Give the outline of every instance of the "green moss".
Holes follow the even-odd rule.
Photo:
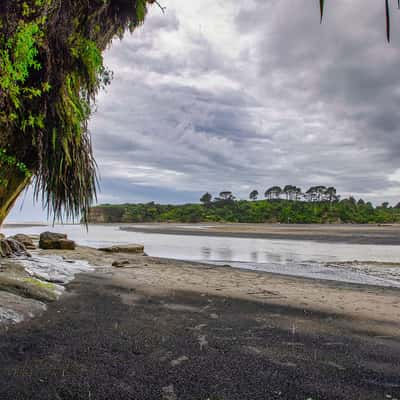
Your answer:
[[[51,283],[42,281],[38,279],[32,278],[25,278],[22,280],[26,283],[32,284],[33,285],[39,288],[47,290],[54,292],[55,290],[55,285]]]

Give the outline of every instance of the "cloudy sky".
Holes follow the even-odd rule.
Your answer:
[[[160,0],[167,8],[164,16],[158,7],[152,7],[144,26],[121,41],[116,40],[105,55],[106,64],[114,71],[114,83],[99,96],[97,111],[91,122],[91,130],[101,178],[100,203],[141,202],[152,201],[177,203],[195,201],[206,191],[216,194],[222,190],[232,190],[238,197],[247,198],[250,190],[257,189],[262,192],[271,185],[293,184],[306,188],[311,185],[334,185],[342,195],[352,194],[378,203],[386,200],[400,202],[400,13],[393,8],[392,44],[385,42],[384,0],[343,0],[327,1],[325,21],[319,25],[318,0],[203,0],[196,2],[184,0]],[[21,212],[21,200],[9,219],[40,220],[39,206],[33,206],[28,192]]]

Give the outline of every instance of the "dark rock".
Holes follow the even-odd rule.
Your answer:
[[[67,235],[58,233],[45,232],[40,235],[39,246],[42,249],[46,250],[50,249],[65,250],[75,250],[76,246],[74,241],[67,239]]]
[[[67,235],[65,234],[51,232],[47,231],[40,234],[40,240],[48,240],[53,241],[63,239],[67,239]]]
[[[29,236],[22,234],[18,234],[8,238],[11,239],[15,240],[18,242],[22,243],[25,247],[27,249],[33,250],[37,248],[36,247],[33,242],[33,240]]]
[[[49,240],[41,240],[39,243],[39,247],[44,250],[54,249],[59,250],[75,250],[76,246],[75,242],[71,240],[65,239],[62,239],[53,241]]]
[[[115,245],[110,247],[100,248],[99,250],[101,251],[113,253],[126,253],[143,254],[144,250],[144,246],[139,244],[130,244],[126,245]]]
[[[130,264],[129,260],[117,260],[112,263],[112,266],[117,268],[121,268],[125,267]]]

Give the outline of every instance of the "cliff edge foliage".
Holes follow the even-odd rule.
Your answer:
[[[56,217],[61,217],[64,209],[67,218],[82,213],[85,220],[86,212],[96,194],[96,171],[87,124],[97,92],[110,82],[111,74],[103,65],[102,52],[116,36],[121,38],[126,30],[132,31],[143,22],[147,11],[147,4],[155,1],[135,0],[1,0],[0,5],[0,225],[20,191],[33,179],[36,196],[42,196],[45,204]]]

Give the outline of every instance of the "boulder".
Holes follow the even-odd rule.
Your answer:
[[[40,240],[54,241],[68,238],[66,234],[50,232],[48,231],[40,234]]]
[[[5,239],[5,235],[1,233],[0,234],[0,240]]]
[[[45,232],[40,235],[39,246],[42,249],[46,250],[50,249],[63,250],[75,250],[76,246],[75,242],[71,240],[68,240],[67,235],[58,233]]]
[[[112,253],[124,253],[139,254],[143,254],[144,252],[144,246],[139,244],[130,244],[126,245],[116,245],[108,247],[98,249],[101,251]]]
[[[11,239],[18,241],[16,242],[22,243],[25,247],[27,249],[33,250],[37,248],[33,242],[32,238],[27,235],[23,234],[18,234],[8,238]]]

